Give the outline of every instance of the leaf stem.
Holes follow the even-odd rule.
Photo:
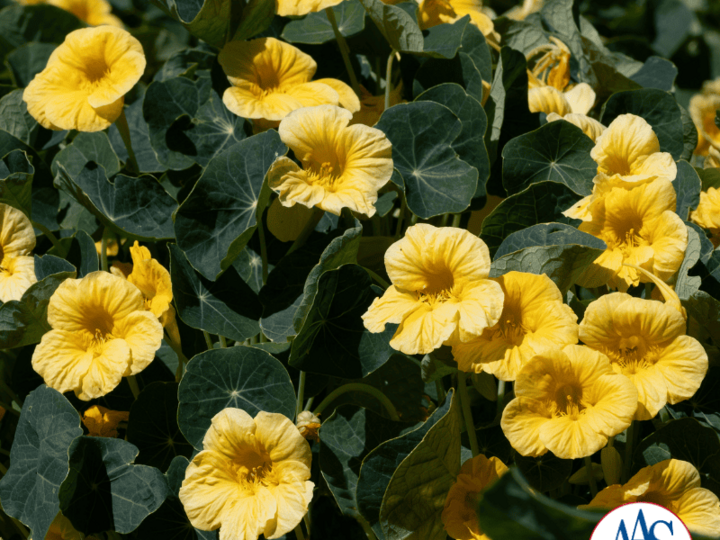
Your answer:
[[[453,218],[451,226],[454,227],[460,227],[460,226],[462,215],[461,213],[456,213],[458,214],[453,214]]]
[[[625,457],[623,465],[623,473],[622,480],[624,484],[629,480],[632,467],[633,445],[633,441],[635,434],[637,421],[633,420],[631,424],[628,428],[626,434],[625,453]]]
[[[341,33],[337,24],[334,12],[332,7],[329,7],[324,10],[331,25],[347,71],[349,76],[352,88],[356,95],[360,97],[360,87],[350,59],[350,50],[344,37]]]
[[[389,414],[392,420],[396,421],[400,421],[397,411],[392,403],[387,396],[375,388],[369,385],[361,383],[349,383],[335,389],[320,403],[313,413],[317,416],[321,414],[324,409],[333,402],[336,398],[345,393],[353,391],[363,392],[373,396],[381,402]]]
[[[264,286],[267,282],[268,276],[268,259],[266,241],[263,221],[261,214],[257,219],[258,232],[260,244],[262,265],[262,283]]]
[[[31,221],[32,226],[39,230],[50,240],[54,247],[58,247],[60,246],[58,238],[48,228],[41,224],[35,221]]]
[[[366,267],[362,268],[369,274],[371,278],[375,281],[382,287],[386,289],[390,287],[390,284],[381,277],[376,273],[370,269]]]
[[[306,382],[306,372],[302,371],[299,372],[298,389],[296,409],[296,419],[303,410],[305,384]]]
[[[504,408],[504,404],[505,390],[506,382],[502,380],[498,380],[497,399],[497,411],[496,416],[500,416],[502,413]]]
[[[588,475],[588,478],[592,497],[594,498],[597,494],[598,490],[597,487],[597,483],[594,474],[592,464],[591,456],[587,456],[584,458],[586,471]]]
[[[116,122],[117,127],[122,139],[128,153],[128,159],[126,164],[128,171],[134,174],[139,174],[140,171],[135,154],[132,147],[129,126],[125,114],[124,107]]]
[[[303,246],[317,225],[324,215],[324,211],[317,207],[314,207],[312,216],[307,223],[286,254],[287,256]]]
[[[103,231],[101,243],[101,271],[109,272],[107,252],[108,242],[107,229],[106,227]]]
[[[140,392],[137,380],[135,376],[131,375],[127,377],[127,379],[128,383],[131,390],[135,399],[137,399],[140,393]]]
[[[458,394],[460,399],[462,414],[469,440],[473,458],[479,454],[479,445],[477,440],[477,436],[473,420],[466,382],[467,374],[463,371],[458,371]]]
[[[222,348],[227,348],[227,341],[225,337],[221,335],[218,335],[221,347]]]
[[[363,529],[368,539],[369,540],[378,540],[371,526],[367,520],[363,516],[356,512],[355,519],[360,525]]]
[[[649,282],[644,285],[645,297],[646,301],[651,299],[652,291],[652,283]]]
[[[402,201],[398,217],[397,225],[396,226],[395,237],[400,237],[402,231],[402,227],[405,215],[407,211],[407,203],[404,194],[401,194]]]
[[[213,350],[214,346],[211,338],[208,332],[204,330],[202,330],[202,331],[208,350]]]
[[[392,74],[392,69],[394,57],[395,57],[396,52],[393,48],[391,51],[387,61],[386,70],[386,82],[385,91],[384,106],[384,110],[390,109],[390,99],[392,83],[391,84]]]
[[[11,404],[8,404],[2,401],[0,401],[0,406],[8,412],[18,417],[20,417],[20,412],[14,409]]]
[[[302,521],[296,526],[295,531],[295,532],[297,539],[298,540],[305,540],[305,536],[302,530]]]

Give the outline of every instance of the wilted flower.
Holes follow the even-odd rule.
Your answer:
[[[114,411],[98,405],[93,405],[83,413],[82,421],[88,430],[90,436],[107,437],[117,437],[118,433],[117,429],[120,422],[127,422],[129,419],[129,412],[125,411]]]
[[[23,98],[28,107],[28,111],[43,127],[56,130],[100,131],[110,126],[122,113],[125,94],[131,90],[143,74],[146,64],[145,56],[140,42],[123,29],[111,26],[100,26],[75,30],[67,35],[64,42],[53,51],[44,70],[37,74],[24,91]]]
[[[603,353],[609,358],[615,371],[628,377],[637,388],[639,401],[635,419],[646,420],[653,418],[666,403],[674,404],[692,397],[698,389],[708,369],[708,357],[702,345],[695,339],[685,334],[686,319],[673,304],[664,304],[658,301],[636,298],[624,293],[612,293],[601,297],[589,305],[580,326],[580,339],[586,345]]]
[[[14,300],[20,300],[24,293],[36,280],[34,265],[34,259],[31,253],[36,244],[35,236],[31,222],[23,212],[4,203],[0,203],[0,302],[6,302]]]
[[[505,381],[514,381],[522,367],[533,357],[550,349],[577,343],[578,337],[577,316],[570,307],[564,304],[561,292],[552,280],[543,274],[539,275],[517,272],[509,272],[496,279],[504,293],[503,311],[498,322],[493,326],[484,330],[481,336],[470,341],[454,345],[452,350],[459,369],[468,372],[488,372]]]
[[[338,79],[311,80],[318,66],[313,58],[293,46],[273,38],[269,37],[245,41],[229,41],[220,52],[218,59],[231,85],[224,93],[223,102],[230,111],[243,118],[279,121],[292,111],[302,108],[325,104],[339,105],[354,113],[360,109],[360,102],[351,88]]]
[[[713,236],[712,240],[716,247],[720,242],[720,189],[710,187],[705,191],[701,191],[700,196],[700,201],[697,209],[691,212],[690,217],[691,221],[711,232]]]
[[[311,452],[309,445],[292,422],[283,415],[261,411],[254,419],[242,409],[228,408],[215,415],[203,441],[203,450],[195,456],[187,469],[179,496],[193,527],[207,531],[220,529],[219,540],[255,540],[262,534],[269,539],[279,538],[295,528],[307,512],[314,485],[310,480]]]
[[[268,172],[269,186],[280,194],[280,200],[283,206],[292,206],[297,203],[310,207],[315,206],[339,216],[343,208],[371,216],[375,214],[375,203],[380,189],[389,181],[393,171],[392,146],[382,131],[363,125],[348,126],[352,116],[349,111],[329,104],[295,111],[282,120],[279,129],[280,138],[293,152],[302,165],[298,166],[294,161],[284,156],[277,159]]]
[[[47,385],[63,393],[72,390],[81,399],[86,401],[107,394],[119,384],[122,377],[138,374],[150,364],[161,345],[163,330],[156,317],[145,309],[142,293],[131,283],[108,272],[91,272],[81,279],[66,279],[49,299],[47,318],[52,330],[44,334],[32,357],[33,368],[41,375]]]
[[[528,70],[529,89],[550,86],[562,92],[570,81],[570,67],[571,51],[562,41],[551,35],[548,43],[539,45],[526,54],[527,64],[533,64],[532,69]],[[593,91],[593,102],[595,96]]]
[[[598,493],[588,505],[579,506],[583,509],[592,509],[597,508],[612,509],[627,503],[646,502],[661,505],[674,513],[693,533],[717,538],[720,527],[720,500],[712,491],[702,488],[700,474],[692,464],[682,460],[668,459],[642,469],[623,485],[616,484],[607,487]]]
[[[321,426],[321,422],[319,418],[310,411],[302,411],[298,416],[296,423],[297,428],[303,437],[309,440],[314,440],[319,443],[319,438],[318,431]]]
[[[488,279],[490,260],[488,248],[482,240],[465,230],[451,227],[437,228],[428,224],[418,224],[408,228],[404,238],[391,245],[385,253],[385,266],[392,283],[381,298],[376,298],[362,317],[366,328],[375,333],[384,331],[386,323],[400,324],[389,345],[406,354],[427,354],[445,344],[452,345],[470,340],[482,334],[485,329],[497,323],[502,312],[503,292],[499,284]]]
[[[111,13],[112,9],[110,3],[105,0],[48,0],[48,3],[71,13],[81,20],[92,26],[107,25],[122,27],[122,21]]]
[[[683,260],[687,243],[687,228],[675,212],[676,204],[676,193],[671,182],[660,178],[628,190],[622,187],[612,187],[609,192],[592,204],[592,218],[579,226],[580,230],[602,239],[607,245],[606,249],[579,278],[577,283],[584,287],[596,287],[606,284],[625,292],[629,286],[651,281],[635,269],[623,265],[626,263],[642,267],[666,282],[678,270]]]
[[[617,435],[629,427],[637,407],[637,390],[628,378],[613,371],[609,359],[599,352],[580,345],[569,345],[561,350],[551,350],[535,357],[520,371],[514,387],[516,396],[504,409],[501,421],[502,430],[515,450],[524,456],[540,456],[550,451],[561,459],[572,459],[590,456],[605,446],[609,437]]]
[[[490,540],[480,529],[476,509],[477,505],[482,496],[482,492],[492,485],[495,481],[507,472],[508,468],[496,457],[487,457],[480,454],[466,461],[461,468],[456,480],[448,493],[441,517],[445,530],[449,536],[457,540]]]
[[[318,12],[330,7],[340,4],[343,0],[277,0],[277,15],[284,16],[302,16],[311,13]]]
[[[424,30],[445,23],[452,23],[469,14],[470,22],[479,29],[488,40],[488,42],[499,43],[499,35],[494,29],[494,25],[490,17],[482,11],[482,0],[418,0],[417,17],[420,28]]]
[[[707,155],[711,145],[720,145],[720,130],[715,123],[716,114],[718,109],[720,109],[720,78],[713,81],[706,81],[703,85],[701,93],[692,97],[689,104],[689,111],[692,119],[698,132],[698,143],[694,153],[701,155]]]

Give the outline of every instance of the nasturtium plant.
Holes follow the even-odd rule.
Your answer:
[[[621,504],[652,501],[675,511],[696,540],[720,536],[720,353],[720,10],[716,2],[537,0],[0,0],[0,537],[9,540],[248,540],[349,538],[375,540],[537,540],[588,538],[602,517]]]

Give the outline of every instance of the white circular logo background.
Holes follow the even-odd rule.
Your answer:
[[[691,536],[686,526],[675,514],[663,507],[652,503],[639,502],[626,504],[611,511],[599,522],[591,536],[591,540],[691,540]]]

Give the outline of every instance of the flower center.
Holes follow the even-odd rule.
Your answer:
[[[272,472],[273,472],[272,463],[269,456],[260,456],[259,454],[253,453],[233,462],[231,466],[231,470],[237,481],[243,488],[254,490],[262,486],[267,486],[274,483]]]
[[[583,399],[582,390],[576,386],[571,384],[564,384],[556,392],[555,403],[550,403],[550,409],[553,416],[558,417],[567,416],[576,421],[584,412],[588,405]]]
[[[330,188],[334,187],[339,178],[342,176],[342,171],[339,165],[334,164],[330,161],[325,161],[319,164],[315,163],[310,164],[306,170],[309,183],[313,185],[321,185]]]
[[[416,291],[418,301],[425,303],[431,306],[444,303],[458,296],[454,290],[454,278],[452,273],[448,268],[443,268],[434,272],[430,271],[427,272],[427,284],[423,289]]]
[[[605,241],[610,249],[616,249],[620,250],[625,258],[629,257],[634,250],[639,247],[649,246],[650,242],[639,234],[642,227],[642,220],[634,220],[629,226],[622,226],[618,227],[614,230],[609,231],[609,234],[603,235]]]
[[[604,351],[611,361],[619,366],[623,374],[628,375],[640,372],[650,367],[656,363],[659,357],[659,352],[657,347],[648,345],[642,337],[633,335],[632,336],[622,337],[619,342],[616,349]]]
[[[521,323],[523,322],[510,314],[503,314],[495,330],[494,331],[491,339],[499,339],[504,340],[515,346],[519,346],[523,342],[525,335],[530,331]]]

